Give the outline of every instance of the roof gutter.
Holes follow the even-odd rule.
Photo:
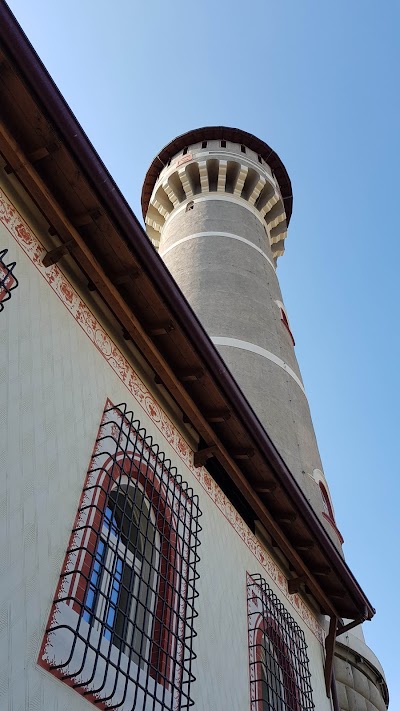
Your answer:
[[[204,358],[223,392],[241,416],[249,432],[278,474],[281,484],[290,496],[315,537],[321,542],[332,566],[360,606],[361,610],[367,609],[366,619],[371,619],[375,613],[374,609],[326,532],[251,407],[174,280],[153,247],[139,222],[92,145],[4,0],[0,0],[0,39],[26,83],[30,86],[43,110],[47,114],[83,171],[87,180],[93,187],[145,270],[157,284],[160,293],[187,337]]]

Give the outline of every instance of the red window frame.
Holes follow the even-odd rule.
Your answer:
[[[140,463],[139,456],[130,457],[128,452],[120,461],[120,466],[111,459],[111,457],[99,489],[99,497],[95,505],[93,522],[89,529],[89,538],[82,551],[82,559],[78,564],[78,570],[71,579],[71,586],[77,587],[74,595],[73,608],[79,613],[84,604],[87,590],[87,581],[90,576],[108,497],[113,482],[117,483],[123,474],[127,474],[142,485],[146,498],[154,512],[157,512],[156,520],[161,542],[159,580],[159,587],[156,605],[156,621],[153,638],[149,673],[160,683],[168,685],[171,662],[170,656],[172,643],[168,630],[176,607],[177,590],[180,562],[176,559],[180,557],[178,541],[173,525],[173,514],[167,502],[159,480],[154,472],[149,472],[144,463]],[[93,487],[94,493],[97,487]]]

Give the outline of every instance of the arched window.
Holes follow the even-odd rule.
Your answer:
[[[300,692],[301,680],[297,679],[296,666],[296,658],[284,638],[284,631],[282,635],[274,620],[269,617],[259,620],[258,646],[260,658],[259,672],[260,682],[260,695],[262,700],[261,711],[302,711]]]
[[[302,711],[314,709],[310,680],[310,674],[304,634],[262,577],[258,575],[247,575],[248,600],[249,648],[251,704],[251,711]]]
[[[97,628],[102,636],[139,663],[149,662],[150,643],[154,620],[156,595],[159,571],[160,541],[150,504],[139,487],[134,488],[123,486],[119,488],[115,485],[109,495],[102,522],[102,526],[95,553],[84,605],[83,619]]]
[[[187,212],[194,209],[194,201],[189,201],[186,206],[185,212]]]
[[[262,711],[279,708],[282,704],[286,704],[286,696],[284,672],[280,665],[278,656],[273,644],[266,634],[262,634],[260,640],[259,648],[260,660],[260,678],[262,706]]]
[[[193,657],[192,643],[197,574],[196,569],[200,511],[197,498],[125,405],[114,406],[107,401],[49,620],[38,663],[98,705],[128,711],[134,708],[150,708],[154,711],[171,711],[192,706],[190,695],[191,665]]]

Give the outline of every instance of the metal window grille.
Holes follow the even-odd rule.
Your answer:
[[[304,711],[314,709],[312,696],[311,677],[304,633],[262,577],[258,575],[247,575],[247,595],[250,673],[251,711]]]
[[[194,625],[197,614],[195,609],[199,535],[200,531],[198,498],[177,472],[165,455],[125,405],[114,406],[107,402],[85,484],[40,657],[40,663],[103,709],[167,711],[185,710],[194,705],[189,692],[194,678],[192,673]]]
[[[4,259],[7,253],[7,249],[0,250],[0,314],[4,307],[4,303],[11,298],[11,293],[18,285],[18,281],[14,275],[13,270],[16,264],[15,262],[8,264],[5,263]]]

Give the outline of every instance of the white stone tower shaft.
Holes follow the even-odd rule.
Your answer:
[[[333,510],[322,468],[308,403],[294,349],[294,343],[276,272],[276,261],[283,253],[291,205],[291,185],[285,169],[276,154],[262,142],[242,132],[238,137],[225,129],[212,139],[208,130],[196,142],[189,134],[187,144],[178,148],[171,144],[170,157],[153,184],[145,219],[148,233],[163,259],[230,369],[277,448],[337,546],[341,546],[341,537],[329,512]]]

